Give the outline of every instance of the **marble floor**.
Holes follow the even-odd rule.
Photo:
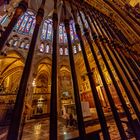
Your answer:
[[[25,124],[22,136],[22,140],[49,140],[49,121],[48,119],[44,119],[42,120],[41,120],[29,122]],[[77,135],[78,135],[78,131],[76,127],[69,127],[69,125],[66,129],[65,122],[63,121],[59,121],[58,124],[59,137],[57,138],[60,140],[67,140],[71,134],[75,132],[76,134]],[[113,120],[109,120],[111,121],[108,121],[109,131],[111,135],[111,140],[121,140],[116,126],[114,121]],[[4,129],[3,132],[0,133],[0,140],[6,140],[7,129]],[[94,130],[97,127],[99,127],[99,124],[93,124],[95,125],[93,126],[86,127],[86,129],[91,129],[92,131],[93,127],[94,127]],[[126,133],[128,137],[128,140],[135,140],[135,138],[127,133]],[[124,125],[125,130],[127,130],[127,128],[125,124]],[[102,134],[100,134],[100,138],[103,139],[102,136]]]

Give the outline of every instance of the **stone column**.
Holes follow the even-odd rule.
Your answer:
[[[135,104],[135,101],[133,99],[133,97],[132,97],[130,92],[128,88],[127,87],[127,86],[120,73],[118,69],[117,70],[117,66],[115,69],[119,77],[119,78],[121,81],[125,90],[127,95],[128,95],[129,100],[132,101],[132,103],[131,101],[133,108],[134,106],[137,107]],[[130,85],[134,91],[134,92],[137,98],[138,97],[140,96],[136,89],[135,88],[133,84],[129,78],[129,77],[125,71],[125,68],[124,70],[123,66],[119,60],[119,58],[118,60],[116,56],[117,61],[121,67],[121,68],[124,73],[126,77],[126,79],[127,77],[130,83]],[[109,28],[111,26],[107,25],[107,23],[105,24],[106,28]],[[137,99],[140,101],[140,98]],[[114,33],[115,35],[115,30]],[[112,60],[113,62],[113,59]]]
[[[107,125],[104,114],[101,104],[98,94],[95,83],[94,82],[92,78],[91,71],[90,72],[90,67],[88,65],[88,59],[86,62],[86,57],[84,55],[85,55],[87,54],[84,54],[84,49],[83,50],[83,55],[84,59],[87,70],[90,83],[93,96],[97,112],[98,116],[101,126],[104,138],[105,139],[110,139],[109,133],[108,130]],[[90,49],[92,53],[94,59],[98,68],[98,70],[102,70],[101,69],[98,58],[97,58],[94,48],[92,44],[92,42],[90,38],[89,33],[85,26],[80,13],[78,8],[77,10],[79,15],[82,22],[82,23],[84,30],[84,34],[88,43],[90,47]],[[78,32],[78,28],[77,30],[77,34],[81,35]],[[75,14],[77,13],[73,13],[73,17]],[[82,47],[80,48],[85,48],[84,47],[80,46]],[[79,7],[79,6],[80,5],[76,6]],[[80,41],[81,43],[81,40]]]
[[[114,40],[116,40],[114,36],[112,36],[114,35],[110,33],[106,28],[106,26],[104,26],[102,22],[101,22],[97,19],[96,20],[98,23],[98,27],[99,27],[101,32],[102,32],[103,36],[103,39],[109,39],[109,41],[114,42]],[[124,54],[123,56],[122,54],[123,59],[121,58],[123,62],[123,67],[125,68],[126,67],[133,79],[136,79],[137,79],[134,74],[133,71],[133,70],[130,65],[127,61]],[[113,48],[114,52],[115,51],[119,51],[119,49],[121,54],[124,49],[125,48],[123,48],[118,44],[117,46],[115,43],[111,43],[111,45],[108,41],[107,43],[109,45],[106,45],[110,48],[114,47]],[[135,80],[135,84],[138,85],[138,84],[137,80]],[[132,82],[130,82],[130,86],[133,86]],[[95,16],[94,16],[93,14],[94,18],[97,18]],[[105,30],[101,30],[102,28]],[[96,26],[95,23],[94,26]],[[119,55],[118,55],[118,56],[122,57]],[[131,80],[129,77],[130,81],[131,81]],[[116,52],[118,53],[120,52]],[[140,86],[136,86],[138,87]],[[105,34],[104,32],[105,31]]]
[[[114,33],[118,38],[124,45],[122,45],[126,48],[127,52],[128,53],[132,63],[133,63],[132,66],[133,68],[134,66],[134,69],[138,72],[140,72],[140,70],[136,68],[138,67],[139,69],[139,67],[135,59],[135,58],[131,52],[132,52],[131,48],[131,44],[130,43],[128,39],[127,41],[127,39],[121,31],[122,30],[119,30],[115,24],[108,18],[104,20],[106,20],[106,23],[108,23],[111,31],[114,32]]]
[[[28,53],[27,58],[25,64],[25,65],[21,79],[17,96],[14,108],[14,110],[11,123],[9,129],[8,133],[7,140],[18,140],[19,134],[20,126],[22,123],[22,117],[24,118],[25,116],[23,114],[24,103],[26,91],[28,80],[30,74],[34,52],[36,44],[36,42],[40,25],[43,19],[44,13],[43,7],[45,3],[45,0],[43,0],[41,6],[38,11],[37,14],[36,19],[36,23],[32,38]],[[21,129],[22,131],[22,128]]]
[[[118,47],[119,48],[117,48],[113,51],[117,51],[116,52],[119,56],[120,58],[123,62],[126,68],[130,74],[131,78],[132,76],[133,81],[137,86],[138,89],[140,86],[140,81],[135,72],[130,65],[126,59],[127,58],[123,55],[122,50],[122,49]]]
[[[57,78],[58,80],[57,73],[57,40],[58,28],[57,30],[58,26],[58,22],[57,7],[57,0],[54,0],[54,11],[52,19],[53,19],[53,39],[52,50],[53,48],[52,53],[52,67],[51,84],[51,91],[50,108],[50,140],[57,140],[57,118],[58,120],[57,115],[57,96],[58,92],[57,87]]]
[[[134,124],[133,124],[133,119],[130,113],[130,111],[129,111],[125,101],[122,95],[118,94],[120,98],[122,105],[127,115],[127,118],[128,118],[130,124],[135,135],[137,135],[137,132],[136,132],[137,130],[135,128]],[[103,24],[103,22],[99,22],[99,20],[97,20],[97,18],[94,17],[98,22],[99,25],[101,24],[102,25],[102,28],[100,28],[100,30],[107,29],[105,28],[106,26]],[[108,30],[105,30],[105,31],[107,34],[108,35],[109,39],[111,35],[110,35]],[[113,77],[113,75],[111,77]],[[104,37],[106,38],[105,36]],[[99,26],[100,27],[100,26]],[[108,31],[108,32],[107,31]],[[103,32],[102,32],[103,33]],[[108,43],[108,42],[107,42]],[[109,55],[109,54],[108,54]],[[111,74],[111,73],[110,74]]]
[[[127,140],[127,138],[120,119],[119,117],[119,113],[118,115],[117,109],[114,102],[110,91],[104,76],[102,71],[100,67],[99,69],[99,72],[102,80],[103,82],[104,87],[106,92],[106,96],[107,95],[110,106],[113,113],[114,118],[119,131],[120,135],[122,139],[126,139]],[[107,66],[108,66],[107,61],[105,58],[105,57],[99,43],[97,43],[96,42],[100,41],[99,38],[99,36],[101,35],[96,35],[94,30],[93,29],[87,14],[86,9],[82,8],[84,10],[82,10],[86,20],[87,20],[89,27],[91,31],[92,36],[95,43],[96,44],[97,44],[97,46],[100,51],[104,61],[106,65]],[[102,43],[103,47],[105,47],[104,44],[103,45]],[[95,29],[97,29],[96,26]],[[109,69],[111,70],[110,67]],[[98,38],[96,37],[98,36]]]
[[[129,50],[128,48],[127,52],[129,55],[130,56],[126,55],[124,56],[126,57],[128,62],[129,62],[130,66],[132,67],[136,74],[139,80],[140,80],[140,68],[139,67],[135,61],[132,57],[132,56],[129,51]]]
[[[69,18],[68,20],[66,16],[67,16],[66,10],[65,3],[63,0],[64,5],[64,9],[65,17],[64,15],[65,20],[64,22],[67,35],[68,45],[68,49],[70,65],[72,77],[73,87],[74,92],[74,96],[76,108],[77,117],[78,125],[80,140],[86,140],[86,133],[84,125],[84,120],[82,112],[82,108],[80,98],[80,94],[79,90],[80,91],[78,86],[78,82],[76,74],[76,70],[74,61],[73,52],[72,44],[70,34],[70,29]]]
[[[2,34],[0,38],[0,51],[2,51],[4,47],[5,43],[7,40],[12,30],[16,24],[20,16],[27,10],[28,6],[28,1],[26,0],[22,0],[19,4],[15,11],[15,12],[10,22],[6,28],[6,29]]]

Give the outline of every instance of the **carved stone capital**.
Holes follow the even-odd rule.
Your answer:
[[[56,30],[57,30],[58,22],[58,17],[56,9],[55,8],[53,15],[52,20],[53,18],[53,29]]]
[[[27,2],[23,0],[24,1],[21,1],[16,9],[15,14],[15,15],[13,16],[18,17],[24,13],[26,11],[28,7],[28,3]]]
[[[43,19],[44,13],[44,9],[40,8],[39,8],[36,18],[36,24],[39,25],[40,25]]]

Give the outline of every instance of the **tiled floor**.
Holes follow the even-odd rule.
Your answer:
[[[121,140],[120,136],[114,121],[112,120],[113,121],[109,121],[109,125],[110,127],[109,132],[111,135],[111,139],[114,140]],[[135,138],[131,135],[129,135],[126,131],[126,134],[129,140],[135,140]],[[127,126],[124,124],[123,124],[125,131],[127,130]]]
[[[48,140],[49,138],[49,120],[45,119],[43,120],[31,122],[26,124],[23,131],[22,140]],[[77,131],[78,132],[76,129],[76,128],[67,127],[63,124],[65,123],[59,122],[58,125],[59,136],[62,136],[63,134],[63,137],[59,138],[60,140],[67,139],[68,135],[70,135],[72,133]],[[110,120],[108,124],[109,126],[109,131],[111,135],[111,140],[121,140],[118,132],[114,121],[112,120]],[[0,135],[0,140],[6,140],[6,132],[8,131],[6,131]],[[129,138],[128,133],[127,135],[129,140],[135,140],[135,138]],[[124,124],[125,131],[127,129],[126,125]],[[101,139],[103,139],[102,136],[102,134],[100,134]]]
[[[30,125],[30,123],[25,126],[22,140],[47,140],[49,136],[48,134],[49,130],[48,127],[49,129],[49,122],[48,120],[44,120],[44,121],[37,122],[35,123],[31,123]],[[117,129],[114,121],[112,120],[113,121],[109,121],[109,131],[111,135],[111,140],[121,140]],[[77,131],[76,128],[69,128],[71,127],[66,128],[65,125],[59,122],[58,127],[59,127],[58,132],[59,130],[59,135],[65,135],[65,138],[63,138],[64,139],[67,139],[67,134],[69,134],[74,131]],[[131,139],[127,132],[128,139],[135,140],[135,138],[131,137]],[[125,131],[127,129],[126,125],[124,124]],[[62,138],[62,136],[61,139],[62,140]]]

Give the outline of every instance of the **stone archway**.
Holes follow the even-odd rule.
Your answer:
[[[32,115],[33,118],[40,117],[45,117],[49,115],[50,111],[50,82],[51,84],[50,78],[51,80],[50,76],[50,72],[51,68],[50,60],[46,58],[42,59],[40,59],[36,64],[35,70],[34,72],[35,74],[34,79],[32,83],[33,88],[32,101],[32,106],[33,110]]]
[[[0,56],[0,94],[2,95],[0,101],[1,114],[0,121],[1,123],[4,119],[4,121],[9,121],[11,119],[11,115],[13,107],[15,102],[18,89],[24,65],[24,57],[17,51],[8,51],[6,55],[7,56]]]

